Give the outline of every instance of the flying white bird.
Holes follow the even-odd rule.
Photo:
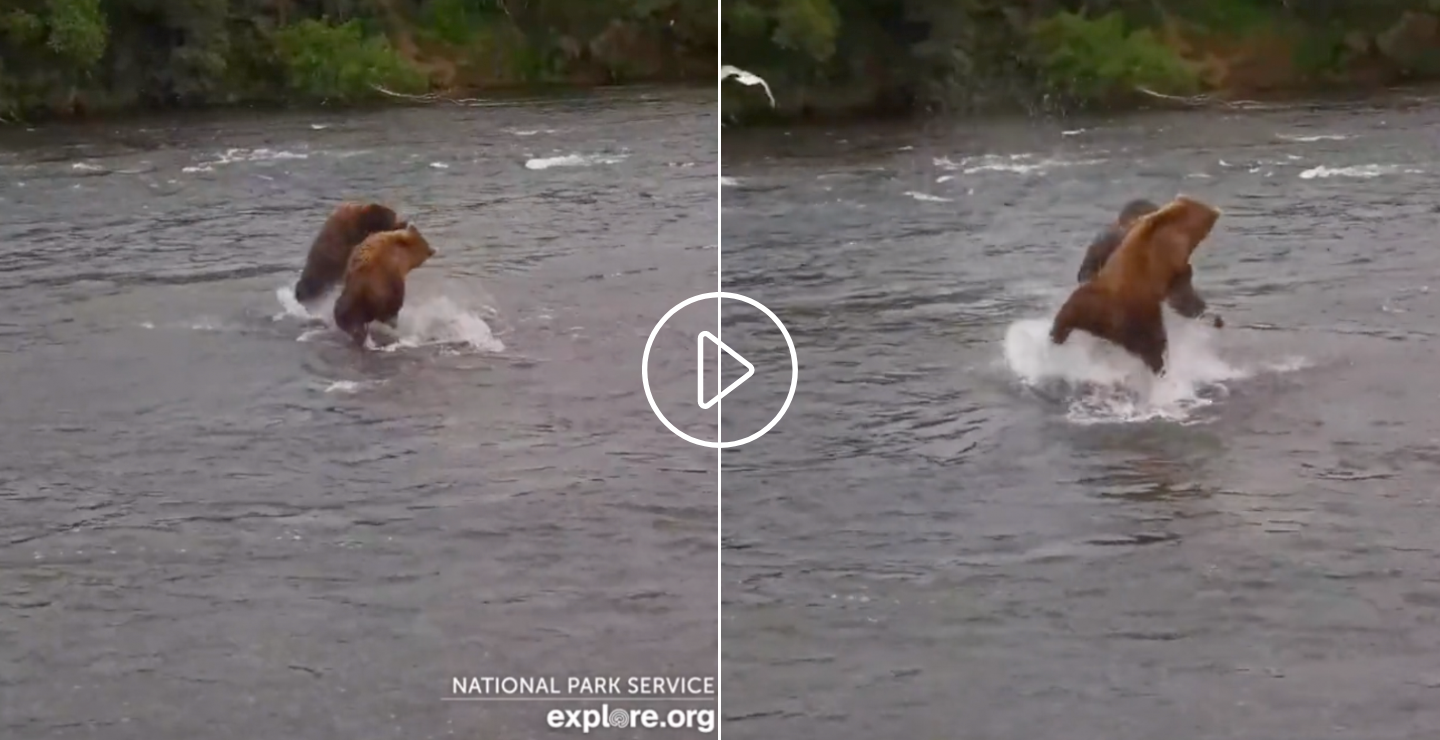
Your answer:
[[[722,65],[720,69],[720,81],[732,78],[744,85],[751,86],[757,85],[761,86],[770,102],[771,106],[775,107],[776,103],[768,85],[763,79],[749,72],[730,65]]]

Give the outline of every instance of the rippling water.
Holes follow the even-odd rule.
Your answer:
[[[716,648],[715,454],[679,441],[655,422],[639,383],[639,357],[652,324],[673,302],[715,286],[716,123],[712,90],[632,93],[474,108],[434,107],[357,115],[217,116],[0,132],[0,376],[0,735],[16,738],[389,738],[549,736],[535,705],[443,704],[453,675],[714,675]],[[337,332],[284,299],[314,234],[334,204],[343,198],[380,199],[413,219],[439,252],[412,277],[394,351],[357,353]],[[690,389],[693,349],[656,350],[656,382]]]
[[[724,288],[760,299],[785,320],[800,349],[800,392],[783,422],[761,441],[724,455],[723,652],[726,737],[1085,739],[1224,738],[1428,739],[1440,731],[1439,504],[1434,478],[1440,465],[1440,375],[1435,374],[1439,213],[1430,186],[1440,169],[1440,102],[1402,97],[1376,104],[1232,112],[1163,113],[1062,123],[1007,121],[937,126],[726,133],[722,223]],[[1165,200],[1183,191],[1224,209],[1218,228],[1196,255],[1197,287],[1229,324],[1219,331],[1171,316],[1173,377],[1152,389],[1136,384],[1136,362],[1092,342],[1052,351],[1043,342],[1049,319],[1071,288],[1085,243],[1131,197]],[[727,398],[726,427],[754,429],[776,408],[774,384],[745,403]],[[778,357],[774,342],[748,341],[749,317],[728,320],[724,339],[760,365]]]

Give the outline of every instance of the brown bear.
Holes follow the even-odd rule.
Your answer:
[[[377,203],[344,202],[333,210],[312,243],[301,275],[294,287],[294,296],[298,302],[308,305],[328,292],[344,278],[351,255],[359,244],[372,234],[405,228],[406,222],[399,219],[392,209]]]
[[[1137,219],[1160,208],[1147,199],[1135,199],[1125,204],[1116,221],[1099,234],[1088,247],[1077,274],[1077,282],[1082,283],[1092,280],[1123,240],[1125,235]],[[1179,315],[1192,319],[1199,318],[1207,308],[1207,304],[1198,294],[1191,281],[1187,279],[1173,288],[1166,301]],[[1215,314],[1211,323],[1217,328],[1224,328],[1224,319]]]
[[[1158,376],[1163,374],[1168,341],[1163,322],[1161,304],[1176,287],[1189,283],[1192,273],[1190,258],[1196,248],[1207,238],[1221,214],[1217,208],[1181,194],[1164,207],[1138,219],[1125,235],[1120,245],[1092,279],[1075,289],[1055,317],[1051,331],[1051,342],[1063,345],[1073,330],[1079,329],[1119,345],[1138,357]]]
[[[334,306],[333,315],[337,327],[351,336],[357,345],[363,346],[369,335],[370,321],[380,321],[394,328],[404,301],[406,276],[436,253],[414,224],[407,224],[406,228],[376,233],[366,238],[352,254],[345,274],[343,291]]]

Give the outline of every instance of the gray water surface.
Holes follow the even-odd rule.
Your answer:
[[[492,107],[431,107],[361,114],[221,115],[0,131],[0,669],[0,736],[8,738],[547,738],[546,705],[445,703],[454,676],[712,676],[717,662],[715,454],[680,441],[657,423],[640,388],[639,356],[652,325],[676,301],[715,286],[716,151],[713,91],[608,94]],[[339,333],[286,307],[276,293],[294,283],[312,236],[337,201],[380,199],[414,220],[439,253],[412,276],[396,351],[356,352]],[[687,347],[652,358],[656,380],[692,394],[693,350]],[[657,736],[653,730],[609,730],[609,737]]]
[[[1173,738],[1416,740],[1440,736],[1440,395],[1435,325],[1440,315],[1440,215],[1431,186],[1440,170],[1440,101],[1398,99],[1370,105],[1304,107],[1270,111],[1156,113],[1099,120],[989,122],[726,133],[722,221],[724,286],[774,308],[796,340],[801,363],[799,393],[784,420],[762,440],[724,455],[723,625],[724,725],[730,740],[916,738],[1114,740]],[[1164,201],[1181,191],[1219,205],[1225,216],[1195,258],[1197,286],[1229,323],[1219,332],[1187,326],[1199,355],[1233,371],[1231,379],[1196,382],[1191,406],[1169,417],[1135,421],[1076,413],[1085,384],[1023,383],[1006,358],[1006,338],[1020,321],[1044,326],[1071,288],[1087,239],[1134,196]],[[726,437],[759,428],[778,405],[775,383],[726,399]],[[723,337],[758,365],[785,361],[774,341],[749,340],[762,322],[732,315]]]

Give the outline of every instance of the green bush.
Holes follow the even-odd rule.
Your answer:
[[[1211,33],[1221,34],[1228,37],[1241,37],[1255,31],[1271,27],[1278,21],[1290,15],[1287,5],[1269,0],[1181,0],[1166,6],[1171,13]]]
[[[1339,74],[1349,60],[1350,54],[1344,43],[1344,32],[1340,28],[1312,28],[1300,36],[1293,52],[1292,62],[1301,73],[1313,79],[1322,79]]]
[[[65,59],[77,70],[90,70],[103,56],[107,45],[109,30],[106,19],[100,7],[100,0],[48,0],[47,7],[49,14],[49,35],[46,46]],[[12,18],[19,19],[16,13]]]
[[[421,17],[424,27],[440,40],[455,46],[470,45],[485,27],[505,18],[503,8],[499,6],[498,0],[430,0],[423,5]]]
[[[393,49],[384,36],[365,36],[358,21],[352,20],[340,25],[330,25],[316,20],[306,20],[277,30],[274,37],[277,55],[284,71],[286,88],[306,97],[348,101],[375,95],[374,84],[398,92],[420,92],[427,88],[427,80],[423,74]]]
[[[1133,95],[1138,86],[1166,94],[1192,94],[1200,87],[1198,73],[1148,29],[1129,31],[1120,13],[1112,12],[1092,20],[1073,13],[1062,13],[1037,22],[1030,29],[1033,59],[1046,87],[1079,102],[1098,102]]]
[[[41,18],[24,10],[12,10],[0,17],[0,35],[15,48],[39,44],[45,37],[46,26]]]

